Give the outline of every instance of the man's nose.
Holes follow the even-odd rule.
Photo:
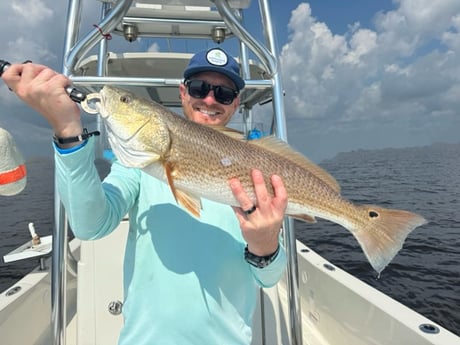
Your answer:
[[[215,98],[214,91],[215,90],[209,90],[208,94],[203,98],[203,101],[208,104],[215,103],[217,102]]]

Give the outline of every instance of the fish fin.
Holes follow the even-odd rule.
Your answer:
[[[168,183],[177,203],[181,205],[198,218],[200,218],[201,203],[200,199],[199,199],[192,195],[186,192],[176,188],[174,182],[174,165],[169,162],[164,162],[163,164],[166,176]]]
[[[402,247],[405,240],[409,233],[419,226],[426,224],[427,222],[422,216],[406,211],[382,208],[372,205],[363,205],[358,207],[361,212],[366,212],[368,220],[364,226],[357,228],[351,230],[361,246],[372,267],[379,273],[384,269],[395,256]]]
[[[296,219],[306,222],[311,223],[315,223],[317,222],[315,217],[310,215],[304,214],[288,214],[288,216],[289,216]]]
[[[175,189],[175,192],[173,192],[177,202],[198,218],[200,218],[200,211],[202,207],[200,199],[195,197],[195,196],[179,189]]]
[[[340,194],[340,186],[333,176],[331,176],[328,172],[311,161],[303,155],[295,150],[287,143],[273,136],[268,136],[261,138],[248,141],[248,143],[258,146],[277,154],[280,155],[305,169],[322,181],[338,194]]]
[[[211,128],[234,139],[240,141],[247,141],[247,139],[244,134],[243,132],[230,128],[220,125],[206,125],[206,126]]]

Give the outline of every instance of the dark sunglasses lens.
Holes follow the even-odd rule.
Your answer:
[[[206,97],[211,89],[213,89],[215,98],[220,104],[228,105],[232,103],[236,96],[236,92],[232,89],[227,87],[221,86],[213,86],[205,81],[199,80],[191,80],[187,82],[188,91],[191,96],[195,98],[202,99]]]
[[[202,99],[206,97],[209,92],[210,88],[209,84],[203,81],[199,80],[192,80],[188,82],[188,89],[189,93],[192,97]]]
[[[214,94],[217,101],[223,104],[228,105],[232,103],[236,96],[234,90],[226,87],[221,86],[217,86],[214,90]]]

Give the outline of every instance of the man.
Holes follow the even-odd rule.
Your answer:
[[[239,180],[233,179],[228,183],[241,208],[233,208],[203,199],[200,219],[195,218],[176,203],[168,185],[137,169],[127,169],[115,161],[109,174],[101,184],[94,165],[94,137],[81,141],[76,137],[83,132],[78,108],[69,98],[63,89],[71,83],[67,78],[43,66],[31,64],[11,65],[3,75],[6,83],[18,96],[47,119],[55,131],[56,169],[58,189],[76,237],[87,240],[101,238],[115,229],[125,214],[129,213],[130,225],[124,262],[124,326],[120,335],[119,344],[181,344],[250,344],[252,317],[256,301],[256,286],[270,286],[276,284],[283,272],[286,260],[284,251],[279,242],[279,232],[287,203],[286,191],[279,176],[271,176],[274,196],[270,196],[260,171],[254,169],[252,176],[257,200],[255,205],[243,189]],[[180,95],[185,116],[192,121],[203,124],[226,125],[239,107],[239,92],[244,86],[237,62],[219,48],[195,54],[184,73],[184,81],[180,86]]]

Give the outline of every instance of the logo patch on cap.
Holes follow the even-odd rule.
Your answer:
[[[228,60],[227,56],[222,50],[218,49],[212,49],[207,53],[206,58],[209,63],[216,66],[223,66],[227,64]]]

